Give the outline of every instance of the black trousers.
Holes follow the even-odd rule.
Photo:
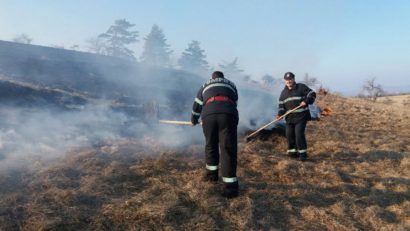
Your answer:
[[[299,153],[306,153],[307,149],[307,144],[305,136],[305,130],[307,122],[308,121],[301,121],[303,122],[295,123],[286,123],[286,135],[288,143],[288,153],[290,154],[298,152]]]
[[[235,115],[229,114],[211,114],[202,119],[203,126],[202,126],[206,141],[205,151],[206,157],[206,164],[212,166],[218,166],[220,160],[221,162],[221,173],[222,177],[236,177],[237,159],[237,131],[238,119]]]

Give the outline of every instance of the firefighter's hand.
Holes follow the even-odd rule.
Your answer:
[[[302,107],[306,105],[307,104],[303,101],[302,101],[299,106],[303,106]]]
[[[191,117],[191,122],[193,126],[194,126],[199,123],[198,120],[198,118],[196,117]]]
[[[276,118],[276,120],[280,118],[282,116],[277,115]]]

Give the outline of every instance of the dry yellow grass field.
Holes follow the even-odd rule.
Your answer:
[[[410,106],[410,94],[404,94],[402,95],[386,96],[377,98],[377,101],[380,102],[387,104],[391,104],[396,106],[399,107]]]
[[[286,139],[278,135],[265,136],[248,142],[241,139],[238,156],[238,176],[240,180],[240,197],[228,200],[219,196],[218,185],[202,182],[200,177],[204,166],[203,146],[197,145],[175,149],[165,148],[152,137],[147,137],[142,140],[128,140],[113,143],[107,142],[97,147],[72,151],[67,157],[51,166],[36,165],[36,169],[0,176],[0,230],[303,230],[410,230],[410,108],[352,98],[345,98],[329,94],[319,98],[320,105],[333,108],[333,115],[308,123],[307,132],[310,160],[305,163],[286,157]]]

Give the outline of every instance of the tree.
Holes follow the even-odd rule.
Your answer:
[[[384,91],[381,85],[375,83],[376,78],[374,76],[373,78],[366,80],[362,88],[366,97],[367,97],[373,101],[376,101],[378,97],[382,96],[384,93]]]
[[[12,40],[15,42],[25,44],[31,44],[31,43],[33,39],[31,38],[26,34],[22,34],[20,35],[19,35],[13,38]]]
[[[90,52],[103,55],[107,55],[106,50],[107,50],[106,48],[107,46],[105,42],[102,38],[96,37],[92,38],[89,39],[85,41],[88,45],[87,47]]]
[[[178,62],[182,69],[196,73],[201,74],[206,74],[209,69],[208,63],[206,60],[206,56],[204,53],[204,49],[203,51],[200,47],[200,43],[198,41],[194,40],[188,45],[188,48],[183,52],[181,57]]]
[[[170,54],[173,52],[169,48],[170,46],[166,43],[166,39],[164,34],[162,30],[155,23],[152,28],[150,32],[145,39],[144,37],[145,43],[143,48],[143,52],[141,56],[141,61],[146,64],[156,66],[169,67],[171,66],[170,59]]]
[[[130,23],[124,19],[120,19],[115,21],[114,25],[110,26],[107,32],[101,34],[97,37],[103,39],[106,45],[105,47],[105,51],[107,55],[133,60],[135,60],[135,56],[133,55],[133,51],[127,48],[127,44],[128,45],[139,41],[137,39],[138,35],[138,31],[131,31],[129,30],[136,25]]]
[[[221,69],[224,73],[226,76],[230,76],[231,78],[235,78],[240,79],[240,78],[242,75],[243,70],[239,68],[237,62],[238,58],[235,58],[231,63],[227,63],[223,65],[221,64],[219,65]]]
[[[319,84],[319,80],[318,82],[317,78],[313,77],[310,77],[308,73],[305,73],[305,75],[302,81],[300,81],[310,87],[314,87]]]

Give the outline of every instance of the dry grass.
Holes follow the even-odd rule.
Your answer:
[[[381,102],[385,104],[391,104],[397,107],[401,107],[408,106],[410,105],[410,94],[406,94],[404,95],[386,96],[377,98],[377,102]]]
[[[239,146],[238,175],[240,179],[240,197],[229,200],[219,197],[218,185],[199,181],[204,164],[202,146],[194,145],[178,149],[165,148],[150,138],[103,144],[98,147],[69,152],[66,158],[51,166],[46,166],[37,171],[20,172],[0,176],[0,230],[302,230],[410,230],[410,109],[356,99],[350,99],[328,95],[320,100],[321,105],[331,106],[333,115],[308,124],[307,131],[310,161],[303,163],[285,156],[286,142],[284,137],[273,135],[264,140],[256,139],[249,143],[241,142]]]

